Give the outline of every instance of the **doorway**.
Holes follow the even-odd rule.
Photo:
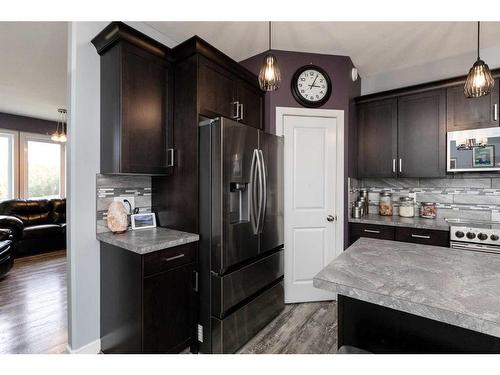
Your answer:
[[[276,107],[276,134],[284,136],[284,192],[285,274],[285,303],[291,303],[333,300],[336,295],[313,287],[313,277],[343,251],[344,173],[344,112],[339,110],[308,109],[300,108]]]

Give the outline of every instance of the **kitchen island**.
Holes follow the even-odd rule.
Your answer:
[[[314,277],[314,287],[338,293],[338,346],[350,345],[375,353],[500,353],[500,256],[495,254],[472,252],[447,248],[375,239],[361,238]]]

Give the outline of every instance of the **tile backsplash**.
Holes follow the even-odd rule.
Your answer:
[[[349,179],[349,203],[357,198],[360,187],[369,189],[370,213],[378,213],[379,193],[383,191],[391,192],[394,205],[394,213],[398,214],[398,207],[399,197],[403,196],[414,195],[417,202],[436,202],[438,207],[438,218],[459,218],[477,220],[500,221],[500,176],[484,177],[480,175],[476,176],[450,176],[450,178],[409,178],[393,179],[389,178],[375,179],[368,178],[364,179]]]
[[[96,233],[109,232],[106,221],[107,211],[110,204],[114,199],[114,197],[134,197],[135,203],[135,207],[139,209],[139,212],[151,212],[151,176],[110,175],[97,174],[96,179]]]

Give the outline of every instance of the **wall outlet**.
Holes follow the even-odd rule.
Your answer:
[[[135,207],[135,197],[133,196],[121,196],[117,197],[114,197],[114,201],[118,201],[123,203],[128,212],[129,206],[125,201],[126,200],[130,202],[131,208],[131,212],[132,214]]]

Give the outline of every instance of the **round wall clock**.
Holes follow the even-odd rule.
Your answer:
[[[308,107],[319,107],[325,104],[330,97],[332,89],[331,81],[325,70],[315,65],[307,65],[298,69],[292,78],[291,85],[291,90],[294,97],[299,104]]]

